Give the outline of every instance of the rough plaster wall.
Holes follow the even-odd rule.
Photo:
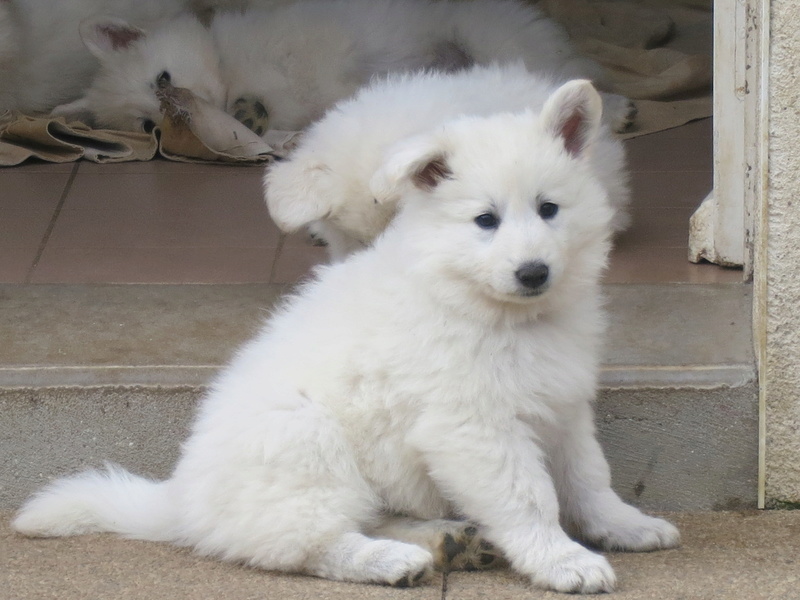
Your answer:
[[[800,502],[800,244],[797,239],[800,227],[800,88],[800,3],[795,0],[771,0],[770,127],[769,164],[770,176],[767,254],[768,268],[766,387],[767,397],[767,411],[766,496],[769,503]]]

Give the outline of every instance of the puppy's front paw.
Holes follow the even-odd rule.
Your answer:
[[[607,550],[642,552],[673,548],[680,545],[680,534],[677,528],[665,520],[642,514],[637,511],[636,515],[629,516],[614,523],[609,522],[593,526],[583,533],[588,542],[600,548]]]
[[[593,553],[576,543],[568,552],[553,560],[532,576],[532,581],[537,586],[567,593],[597,593],[612,592],[616,583],[616,577],[611,566],[603,556]]]

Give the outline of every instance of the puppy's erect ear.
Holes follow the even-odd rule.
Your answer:
[[[600,96],[588,80],[574,80],[564,84],[554,92],[545,103],[541,112],[541,120],[547,131],[557,138],[561,138],[567,151],[572,155],[577,157],[582,155],[591,144],[596,136],[599,128],[602,111],[602,102]]]
[[[264,179],[264,191],[266,203],[271,217],[284,232],[293,232],[313,222],[327,217],[333,208],[327,191],[330,187],[330,169],[326,165],[315,160],[299,156],[280,162],[273,163],[267,170]]]
[[[144,37],[145,33],[142,29],[138,28],[119,18],[108,16],[99,16],[83,20],[79,28],[81,37],[86,48],[97,58],[102,59],[111,52],[124,51],[134,42]]]
[[[384,162],[373,175],[370,182],[370,190],[378,203],[397,201],[409,184],[423,191],[432,191],[444,180],[451,177],[452,173],[448,163],[447,155],[440,142],[432,136],[416,136],[403,141],[394,146],[386,155]]]

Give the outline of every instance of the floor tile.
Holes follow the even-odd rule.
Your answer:
[[[632,247],[624,249],[617,249],[612,252],[609,270],[605,279],[605,283],[695,283],[699,284],[718,283],[742,283],[743,273],[741,269],[724,268],[709,263],[693,264],[687,260],[687,247]]]
[[[251,283],[268,282],[275,257],[275,248],[215,248],[211,247],[125,248],[67,248],[47,247],[32,277],[31,283]]]
[[[0,167],[0,177],[4,173],[71,173],[78,163],[74,162],[52,163],[34,159],[29,159],[23,163],[12,167]]]
[[[33,265],[35,259],[39,250],[33,246],[29,248],[0,248],[0,283],[11,283],[20,284],[26,282],[26,278]]]
[[[258,196],[259,180],[230,174],[212,176],[204,173],[195,175],[179,174],[118,174],[113,177],[83,174],[76,178],[52,235],[50,245],[62,248],[140,247],[277,247],[280,231],[269,219],[266,208]]]
[[[327,263],[328,257],[325,247],[308,246],[284,246],[277,259],[270,283],[294,283],[308,276],[314,266]]]
[[[634,215],[651,207],[668,208],[685,208],[696,209],[713,189],[713,173],[709,171],[683,171],[679,173],[659,171],[641,171],[632,173],[631,179],[632,199],[631,208]]]
[[[624,142],[627,153],[630,171],[711,171],[713,167],[712,134],[712,119],[703,119],[678,128],[645,136],[629,139]]]
[[[85,161],[80,162],[80,172],[88,174],[114,174],[118,173],[137,174],[167,173],[184,174],[209,173],[215,174],[240,173],[258,173],[260,177],[264,169],[263,165],[235,165],[208,163],[185,163],[158,158],[148,161],[133,161],[101,164]]]

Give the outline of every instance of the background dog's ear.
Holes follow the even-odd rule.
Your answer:
[[[554,92],[545,103],[541,113],[541,119],[547,131],[557,138],[561,138],[567,151],[574,156],[581,156],[591,144],[597,134],[602,114],[602,102],[598,93],[588,80],[574,80],[564,84]]]
[[[393,147],[387,154],[384,162],[373,175],[370,182],[370,190],[378,203],[396,201],[409,184],[421,190],[430,191],[437,187],[442,181],[451,177],[452,172],[448,164],[447,155],[439,141],[432,136],[418,136],[403,141]]]
[[[264,191],[266,203],[271,217],[284,232],[293,232],[315,221],[326,218],[333,208],[326,193],[329,168],[325,164],[312,160],[303,160],[302,155],[298,157],[275,163],[267,169],[264,180]]]
[[[102,59],[109,53],[127,49],[131,44],[145,36],[145,31],[119,18],[108,16],[99,16],[83,20],[79,28],[81,37],[85,46],[95,57]]]
[[[51,112],[51,116],[60,117],[64,117],[67,123],[75,121],[79,121],[91,127],[96,127],[94,111],[90,107],[86,98],[81,98],[72,102],[55,107]]]

